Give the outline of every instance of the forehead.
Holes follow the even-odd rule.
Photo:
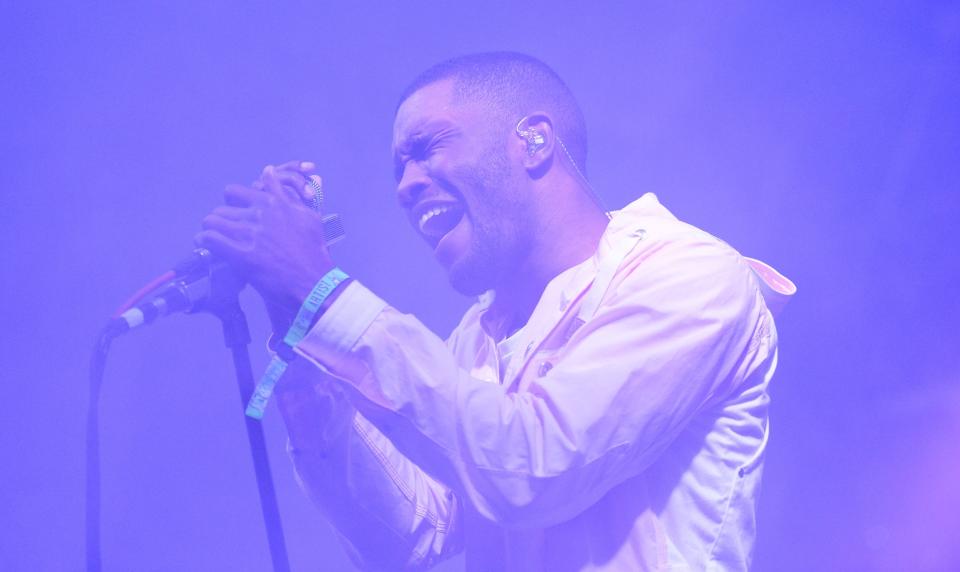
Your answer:
[[[454,83],[453,79],[445,79],[427,85],[410,95],[397,110],[393,131],[393,146],[395,150],[409,139],[438,125],[461,124],[469,122],[474,114],[473,106],[460,102],[455,102]]]

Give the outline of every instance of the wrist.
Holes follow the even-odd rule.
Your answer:
[[[325,304],[335,292],[349,280],[349,276],[339,268],[334,267],[321,277],[312,288],[303,301],[284,337],[284,342],[292,348],[305,336],[329,305]]]
[[[319,282],[337,266],[330,263],[313,270],[305,269],[282,278],[278,277],[278,283],[271,288],[259,289],[265,302],[274,332],[282,337],[293,323],[300,310]]]
[[[295,314],[287,309],[276,305],[268,305],[268,313],[270,317],[272,328],[272,333],[268,341],[268,348],[275,353],[279,353],[278,348],[284,345],[284,338],[293,324]],[[322,303],[310,323],[311,330],[320,318],[339,297],[350,283],[355,279],[348,277],[337,285],[334,288]]]
[[[246,409],[246,415],[255,419],[262,419],[267,405],[277,383],[295,357],[293,349],[307,334],[312,327],[324,302],[335,289],[349,279],[348,275],[335,266],[330,270],[317,282],[301,305],[289,328],[283,338],[283,342],[275,347],[277,351],[254,390]],[[274,342],[273,337],[269,343]]]
[[[292,323],[295,315],[295,310],[291,311],[290,309],[275,302],[266,302],[266,306],[268,317],[270,321],[272,330],[275,336],[281,339]]]

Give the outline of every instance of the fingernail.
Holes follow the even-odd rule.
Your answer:
[[[300,166],[301,170],[305,171],[309,171],[314,169],[316,165],[312,162],[308,161],[300,162]]]

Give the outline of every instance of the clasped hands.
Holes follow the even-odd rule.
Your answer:
[[[286,331],[301,305],[318,280],[335,266],[325,243],[322,215],[306,205],[312,201],[313,190],[307,183],[315,168],[310,162],[291,161],[278,166],[269,165],[264,168],[260,178],[249,186],[230,184],[225,187],[225,204],[214,208],[202,221],[202,230],[195,237],[195,243],[227,261],[242,272],[250,284],[263,298],[275,331]]]

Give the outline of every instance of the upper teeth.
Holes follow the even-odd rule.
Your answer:
[[[450,210],[450,207],[442,206],[433,208],[423,213],[420,218],[419,223],[420,230],[423,231],[425,225],[429,220],[435,216]]]

